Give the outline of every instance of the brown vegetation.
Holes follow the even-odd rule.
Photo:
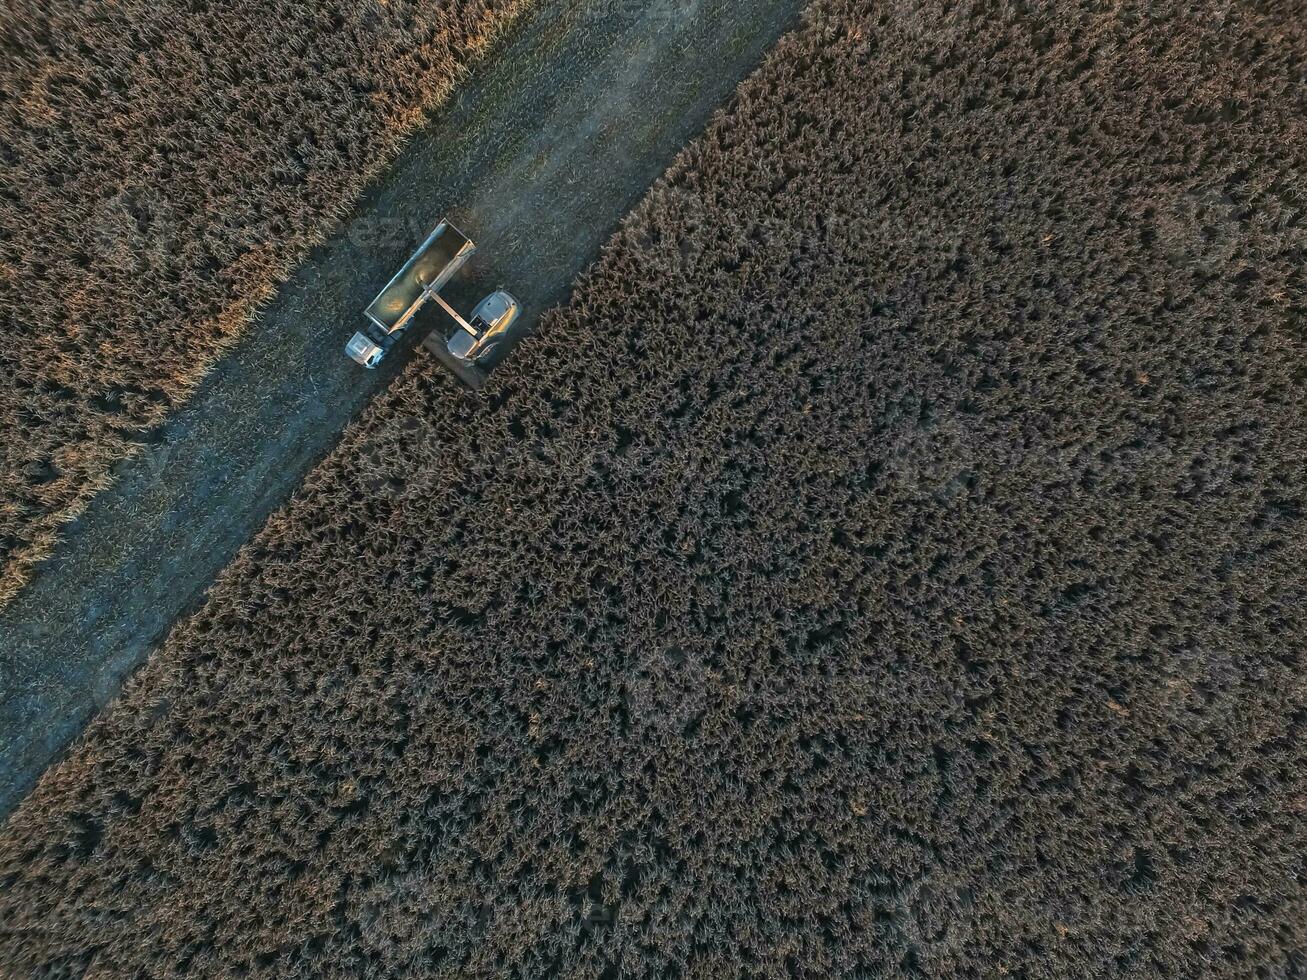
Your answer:
[[[653,191],[574,294],[481,396],[468,395],[419,357],[223,576],[212,595],[15,814],[0,835],[0,956],[16,973],[535,976],[1292,977],[1305,969],[1307,568],[1303,203],[1303,23],[1245,8],[1147,17],[982,3],[923,10],[826,0]]]
[[[112,464],[129,454],[188,393],[275,287],[356,197],[427,107],[445,95],[470,57],[483,48],[523,0],[270,2],[19,0],[0,13],[0,384],[0,602],[8,600],[54,543],[59,525],[75,516],[109,479]]]

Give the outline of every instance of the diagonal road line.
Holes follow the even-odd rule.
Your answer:
[[[349,363],[341,351],[368,301],[444,214],[474,237],[482,249],[448,293],[463,308],[502,282],[518,296],[529,319],[566,298],[572,281],[594,258],[617,224],[780,35],[797,24],[802,0],[541,0],[505,43],[415,137],[391,170],[325,245],[315,251],[192,398],[135,458],[119,466],[115,485],[99,495],[23,592],[0,613],[0,817],[8,813],[179,617],[196,608],[215,576],[330,449],[347,424],[413,353],[413,336],[372,374]]]

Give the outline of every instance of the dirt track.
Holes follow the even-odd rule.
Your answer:
[[[531,317],[561,300],[625,213],[781,33],[798,22],[799,0],[571,0],[530,14],[488,66],[413,141],[382,185],[373,189],[341,230],[302,267],[230,355],[140,457],[120,467],[114,487],[99,496],[25,590],[0,616],[0,692],[0,814],[7,814],[93,713],[106,702],[177,617],[194,608],[213,577],[330,448],[359,409],[391,379],[406,357],[398,354],[373,376],[354,369],[340,352],[361,308],[424,232],[446,213],[477,239],[481,251],[451,295],[464,305],[498,283],[510,284]]]
[[[213,3],[170,0],[10,0],[0,18],[0,325],[9,342],[0,346],[0,604],[9,604],[59,542],[63,528],[112,482],[111,469],[153,441],[281,287],[395,163],[411,134],[454,94],[478,59],[497,47],[534,0],[423,0]]]
[[[0,828],[0,972],[11,976],[580,977],[1121,977],[1288,978],[1306,973],[1307,587],[1307,337],[1303,337],[1307,115],[1299,110],[1307,27],[1281,6],[1156,10],[1144,21],[1072,2],[818,0],[706,130],[680,154],[506,372],[472,397],[426,358],[413,358],[219,576],[202,608],[184,619]]]

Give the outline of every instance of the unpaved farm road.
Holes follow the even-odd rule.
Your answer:
[[[357,369],[341,353],[362,309],[422,237],[447,213],[481,248],[449,293],[464,308],[502,282],[522,300],[529,319],[566,299],[573,279],[592,261],[619,221],[779,37],[798,22],[802,0],[539,0],[539,9],[528,15],[421,132],[333,238],[310,257],[229,355],[141,456],[119,467],[115,486],[100,494],[25,590],[0,615],[0,818],[5,817],[179,617],[196,608],[214,577],[332,447],[347,424],[410,356],[425,356],[413,336],[373,374]]]

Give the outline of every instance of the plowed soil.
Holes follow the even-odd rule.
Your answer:
[[[417,358],[223,576],[202,611],[184,623],[0,833],[0,959],[16,973],[440,976],[1299,976],[1306,965],[1307,749],[1307,568],[1304,294],[1304,27],[1287,7],[1097,10],[1065,5],[819,3],[630,217],[573,297],[476,397]]]

